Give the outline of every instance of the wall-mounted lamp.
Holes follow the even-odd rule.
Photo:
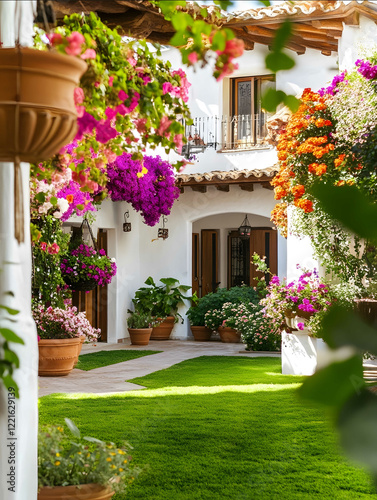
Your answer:
[[[169,230],[166,228],[165,227],[165,223],[167,222],[167,218],[164,216],[162,216],[162,228],[158,228],[158,238],[160,238],[164,240],[168,238],[168,234]]]
[[[247,215],[245,215],[245,217],[242,223],[238,229],[239,234],[241,238],[246,238],[250,237],[251,232],[252,228],[248,220]]]
[[[126,211],[124,214],[123,232],[131,232],[131,223],[129,222],[127,222],[127,220],[129,217],[129,211]]]

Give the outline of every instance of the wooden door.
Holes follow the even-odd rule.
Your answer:
[[[85,311],[87,318],[93,327],[101,329],[101,335],[100,342],[107,342],[107,304],[108,300],[107,291],[107,285],[101,287],[97,287],[93,290],[89,292],[77,291],[72,292],[72,302],[73,306],[76,306],[79,312]],[[107,252],[107,231],[103,229],[99,229],[97,236],[97,246],[98,250],[103,249]]]
[[[199,257],[200,259],[199,252],[199,233],[193,233],[192,236],[192,293],[197,295],[199,298]]]
[[[208,230],[206,229],[201,231],[201,297],[211,292],[215,292],[219,284],[218,267],[219,250],[218,247],[218,230]]]

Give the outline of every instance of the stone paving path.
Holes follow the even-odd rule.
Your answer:
[[[184,360],[198,357],[203,355],[208,356],[220,355],[227,356],[245,356],[250,357],[269,356],[280,357],[280,353],[247,353],[243,344],[224,343],[216,341],[204,342],[171,340],[167,341],[150,341],[149,346],[132,346],[129,342],[113,344],[99,343],[92,345],[83,345],[82,354],[104,350],[110,350],[123,349],[164,351],[160,353],[147,356],[88,371],[74,369],[68,376],[58,377],[39,377],[39,397],[54,393],[88,393],[107,394],[141,389],[144,387],[125,381],[137,377],[141,377],[156,371],[167,368]]]

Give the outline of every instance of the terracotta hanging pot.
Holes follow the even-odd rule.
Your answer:
[[[39,376],[61,376],[68,375],[73,368],[81,341],[79,337],[67,339],[42,339],[38,341],[39,359],[39,368],[38,372]]]
[[[212,334],[212,330],[204,326],[195,326],[191,325],[190,328],[195,341],[209,341],[211,337]]]
[[[92,483],[90,484],[85,484],[77,486],[67,486],[45,487],[41,488],[38,493],[38,500],[66,500],[70,499],[81,500],[108,500],[115,494],[110,488],[97,484]]]
[[[77,128],[77,115],[74,103],[74,90],[87,67],[86,63],[78,58],[53,52],[20,47],[21,48],[0,48],[0,161],[14,161],[17,156],[20,161],[37,162],[50,158],[74,138]]]
[[[218,331],[219,332],[221,341],[225,343],[239,343],[241,339],[241,334],[236,330],[232,328],[228,327],[220,327],[219,326]]]
[[[151,336],[152,330],[152,328],[148,328],[134,329],[128,328],[128,331],[130,336],[131,344],[134,345],[148,345]]]
[[[150,339],[153,340],[168,340],[173,329],[174,325],[174,316],[168,316],[157,326],[153,328]]]

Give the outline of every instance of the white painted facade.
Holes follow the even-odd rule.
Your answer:
[[[164,277],[176,277],[182,284],[191,285],[192,265],[192,233],[205,229],[215,229],[219,230],[220,246],[219,277],[221,286],[227,286],[227,235],[230,230],[238,229],[246,213],[253,227],[272,227],[270,213],[276,202],[272,191],[256,185],[253,192],[243,191],[235,184],[227,193],[210,186],[205,193],[195,192],[187,187],[175,203],[166,225],[169,230],[169,238],[165,240],[157,239],[157,230],[160,225],[151,228],[142,223],[142,218],[126,203],[105,201],[98,213],[94,229],[101,228],[110,230],[109,254],[117,260],[118,274],[109,287],[109,315],[108,342],[115,342],[128,336],[126,318],[135,292],[150,275],[157,281]],[[325,56],[309,48],[305,55],[298,56],[292,52],[297,64],[292,70],[279,73],[276,78],[276,87],[289,93],[300,94],[305,87],[322,88],[337,72],[337,55]],[[220,83],[215,81],[208,68],[199,70],[187,69],[188,78],[191,83],[189,105],[193,117],[229,114],[229,78]],[[201,173],[218,170],[226,171],[248,169],[260,169],[273,166],[277,160],[276,149],[268,148],[239,152],[220,153],[210,148],[199,154],[195,163],[186,167],[184,173]],[[267,53],[267,47],[256,44],[254,51],[247,51],[239,60],[239,70],[231,77],[268,75],[264,65],[264,59]],[[287,275],[287,241],[278,235],[278,274],[282,277]],[[184,324],[176,324],[171,338],[185,339],[191,337],[187,317]],[[180,68],[180,55],[175,49],[163,51],[163,57],[170,60],[174,68]],[[123,213],[129,210],[133,230],[129,233],[122,233]],[[288,262],[294,269],[296,262],[301,262],[302,253],[295,252],[297,241],[288,244],[294,250]],[[173,152],[168,155],[159,152],[160,156],[172,161],[179,157]],[[184,307],[181,313],[184,318]]]

